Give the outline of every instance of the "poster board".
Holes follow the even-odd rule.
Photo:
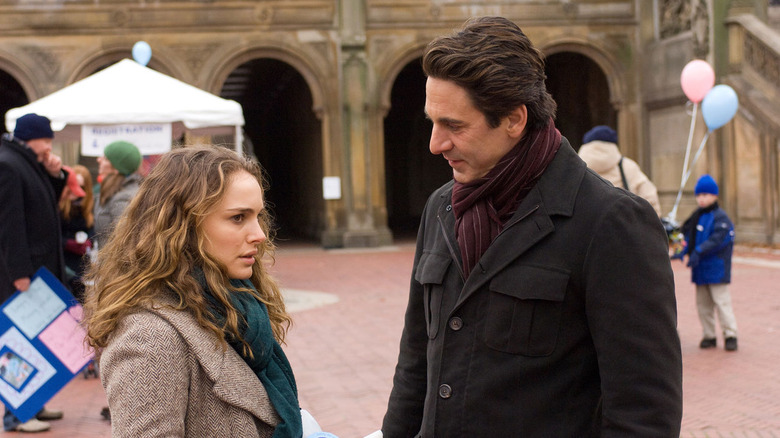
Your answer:
[[[82,313],[81,306],[69,291],[45,268],[40,268],[32,278],[30,287],[27,291],[14,293],[0,308],[0,398],[20,421],[25,422],[34,417],[53,396],[58,392],[91,361],[95,354],[84,344],[85,331],[79,324]]]

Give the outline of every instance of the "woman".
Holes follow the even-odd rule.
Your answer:
[[[98,180],[100,184],[100,191],[94,207],[95,227],[98,248],[103,245],[113,230],[118,219],[137,192],[140,186],[141,176],[136,173],[142,162],[142,157],[137,147],[131,143],[123,141],[117,141],[106,146],[103,156],[98,158]]]
[[[272,259],[274,246],[268,236],[269,218],[264,203],[260,165],[222,147],[190,147],[167,152],[149,175],[86,276],[95,286],[89,288],[85,307],[88,341],[100,354],[100,374],[110,405],[113,437],[169,436],[200,437],[302,437],[302,427],[295,380],[281,346],[290,323],[279,288],[269,274],[264,258]]]
[[[83,274],[88,263],[88,254],[92,247],[91,239],[94,233],[93,202],[94,204],[92,178],[90,172],[85,166],[77,165],[68,169],[68,182],[64,189],[59,202],[64,254],[67,282],[76,298],[82,301],[84,288],[82,281]]]

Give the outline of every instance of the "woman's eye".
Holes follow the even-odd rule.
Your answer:
[[[244,217],[243,214],[239,214],[231,217],[231,221],[232,220],[235,222],[240,222],[242,221]]]

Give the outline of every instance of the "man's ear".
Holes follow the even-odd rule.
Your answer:
[[[528,119],[528,114],[526,105],[523,104],[512,111],[507,118],[508,119],[507,132],[510,137],[519,139],[523,136]]]

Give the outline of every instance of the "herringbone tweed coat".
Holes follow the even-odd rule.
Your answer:
[[[108,398],[111,415],[113,437],[271,437],[279,418],[271,404],[262,383],[232,347],[222,350],[213,334],[200,327],[190,313],[163,308],[155,308],[134,313],[123,319],[100,358],[101,379]]]

